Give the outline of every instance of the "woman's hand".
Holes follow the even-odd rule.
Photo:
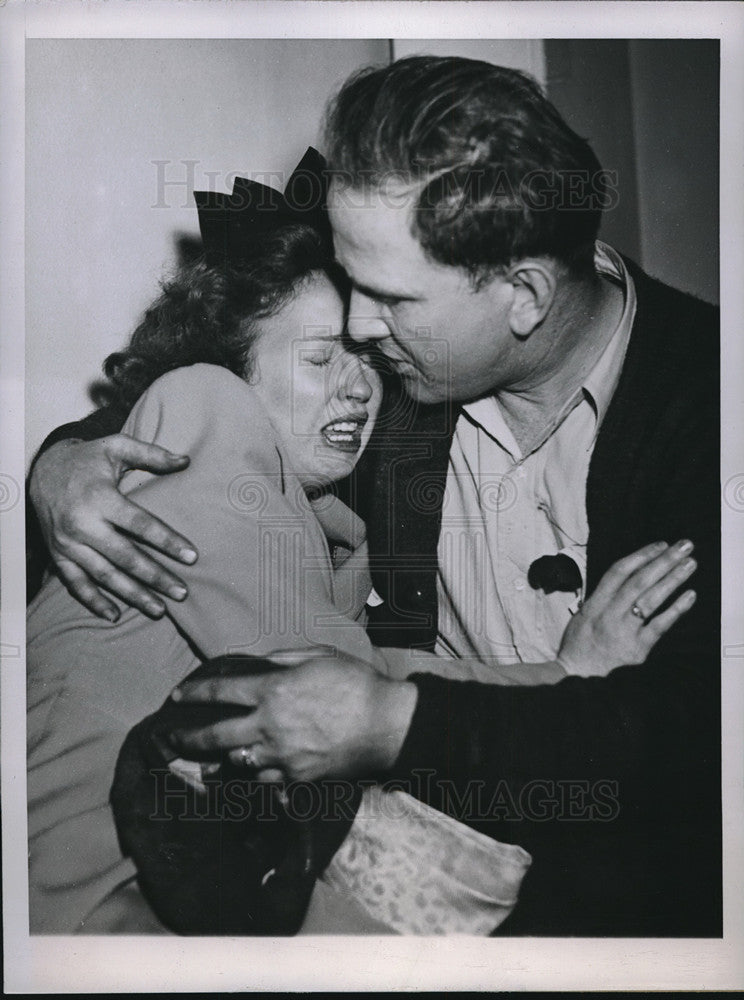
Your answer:
[[[66,586],[81,603],[96,615],[114,621],[119,617],[119,608],[100,591],[98,584],[152,617],[159,617],[165,610],[155,591],[181,601],[188,593],[184,584],[135,543],[140,540],[182,562],[192,564],[198,556],[189,541],[120,493],[117,487],[125,471],[135,468],[165,474],[186,468],[188,456],[178,456],[157,445],[140,442],[122,433],[90,442],[60,441],[38,457],[28,485],[47,547]]]
[[[656,613],[664,603],[694,572],[697,564],[690,556],[693,546],[690,541],[681,541],[670,547],[665,543],[654,543],[617,562],[605,573],[595,591],[568,625],[564,633],[557,661],[570,675],[603,676],[620,665],[644,663],[653,646],[693,605],[697,595],[688,589],[663,612]]]

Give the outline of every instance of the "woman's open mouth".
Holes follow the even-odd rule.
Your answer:
[[[354,453],[360,450],[362,443],[362,431],[368,419],[366,413],[362,416],[348,417],[331,422],[322,428],[321,433],[326,443],[335,448],[345,452]]]

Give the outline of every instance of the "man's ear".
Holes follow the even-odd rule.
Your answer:
[[[552,304],[556,293],[557,281],[554,270],[549,262],[531,258],[517,262],[509,268],[505,279],[513,286],[513,296],[509,316],[510,327],[515,335],[526,338],[542,323]]]

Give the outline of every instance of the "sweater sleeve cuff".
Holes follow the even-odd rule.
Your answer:
[[[39,450],[39,455],[55,444],[64,440],[73,440],[92,441],[120,431],[126,418],[126,413],[116,407],[108,406],[95,411],[79,421],[65,424],[52,431],[44,440]]]
[[[437,777],[447,777],[450,770],[450,755],[452,751],[448,738],[450,711],[449,689],[451,682],[447,679],[426,674],[414,674],[407,679],[416,685],[418,692],[417,703],[405,738],[391,776],[403,780],[418,780],[423,771],[434,772]]]

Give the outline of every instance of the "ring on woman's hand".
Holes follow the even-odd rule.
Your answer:
[[[647,620],[645,615],[642,610],[637,603],[634,603],[631,608],[631,613],[636,617],[641,619],[645,624]]]
[[[258,761],[256,751],[259,744],[252,744],[254,745],[241,747],[239,751],[239,756],[242,764],[247,768],[255,769],[258,768]]]

